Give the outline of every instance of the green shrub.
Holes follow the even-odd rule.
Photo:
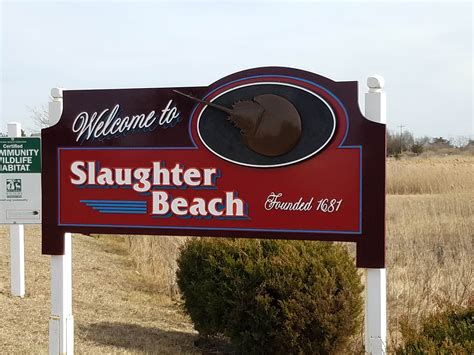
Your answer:
[[[192,239],[183,246],[178,262],[177,281],[184,299],[184,307],[200,334],[206,336],[227,335],[238,350],[247,353],[287,354],[293,353],[325,354],[343,350],[351,335],[358,331],[361,321],[362,303],[360,278],[351,258],[343,246],[335,244],[318,242],[232,239]]]
[[[409,324],[407,320],[401,321],[401,330],[404,342],[404,345],[398,348],[396,353],[400,355],[417,354],[474,354],[474,305],[472,300],[466,308],[449,306],[447,310],[427,316],[422,322],[421,326],[417,328]]]
[[[410,151],[418,155],[422,153],[423,153],[424,148],[423,144],[419,143],[414,143],[411,148]]]

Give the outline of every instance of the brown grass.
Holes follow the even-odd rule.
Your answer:
[[[176,282],[176,273],[177,265],[176,263],[180,247],[188,237],[167,237],[145,236],[126,236],[126,242],[130,254],[134,261],[137,272],[142,275],[149,283],[149,287],[159,293],[167,295],[175,299],[179,292]]]
[[[462,193],[474,191],[474,157],[472,156],[455,155],[457,156],[440,156],[428,157],[424,156],[418,157],[396,159],[390,158],[388,161],[387,184],[387,193],[400,195],[411,194],[431,194]]]
[[[387,252],[389,341],[392,345],[400,343],[399,330],[399,319],[406,317],[416,324],[421,317],[448,303],[465,305],[474,289],[474,270],[472,263],[474,252],[474,156],[448,156],[444,157],[390,159],[388,163],[387,180],[388,184],[387,211]]]
[[[197,335],[188,319],[168,297],[152,292],[144,286],[142,277],[136,273],[126,251],[116,243],[80,235],[73,235],[73,310],[75,325],[75,350],[77,354],[133,354],[157,353],[162,354],[191,353],[201,353],[194,345]],[[49,267],[50,257],[41,255],[41,240],[39,227],[27,227],[25,239],[26,277],[26,297],[22,299],[10,296],[10,277],[8,229],[2,225],[0,229],[0,354],[46,354],[48,350],[48,321],[50,313],[50,280]]]

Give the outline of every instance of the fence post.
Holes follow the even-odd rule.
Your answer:
[[[365,285],[365,351],[367,354],[380,355],[386,353],[386,270],[385,268],[365,268],[365,274],[366,278]],[[367,84],[369,91],[365,95],[365,115],[369,120],[386,124],[386,95],[383,91],[384,83],[384,78],[380,76],[372,76],[367,78]]]
[[[49,355],[66,354],[73,354],[74,350],[74,324],[72,312],[72,238],[70,233],[65,233],[64,238],[64,255],[51,255],[51,313],[49,321]],[[62,111],[62,89],[54,87],[51,91],[52,100],[49,104],[49,125],[54,125],[59,121]]]
[[[24,225],[20,224],[10,224],[10,246],[11,280],[11,292],[12,296],[24,297],[25,293],[25,272],[24,249]],[[15,138],[21,137],[21,124],[16,122],[8,123],[8,136]]]

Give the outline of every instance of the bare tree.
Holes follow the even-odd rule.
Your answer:
[[[410,151],[415,142],[414,138],[412,133],[406,130],[401,133],[390,131],[387,132],[387,152],[389,156],[400,154],[406,151]]]
[[[38,131],[42,129],[50,126],[49,119],[49,113],[47,109],[43,106],[39,107],[28,107],[29,110],[34,124],[34,130],[38,130]]]

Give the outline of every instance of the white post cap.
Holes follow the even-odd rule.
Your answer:
[[[21,124],[17,122],[8,122],[7,124],[8,136],[11,137],[21,137]]]
[[[56,87],[51,89],[51,97],[52,95],[53,99],[55,98],[62,98],[63,96],[63,89],[61,88]]]
[[[385,81],[382,75],[374,75],[367,78],[367,86],[371,89],[383,89],[384,85],[385,85]]]

